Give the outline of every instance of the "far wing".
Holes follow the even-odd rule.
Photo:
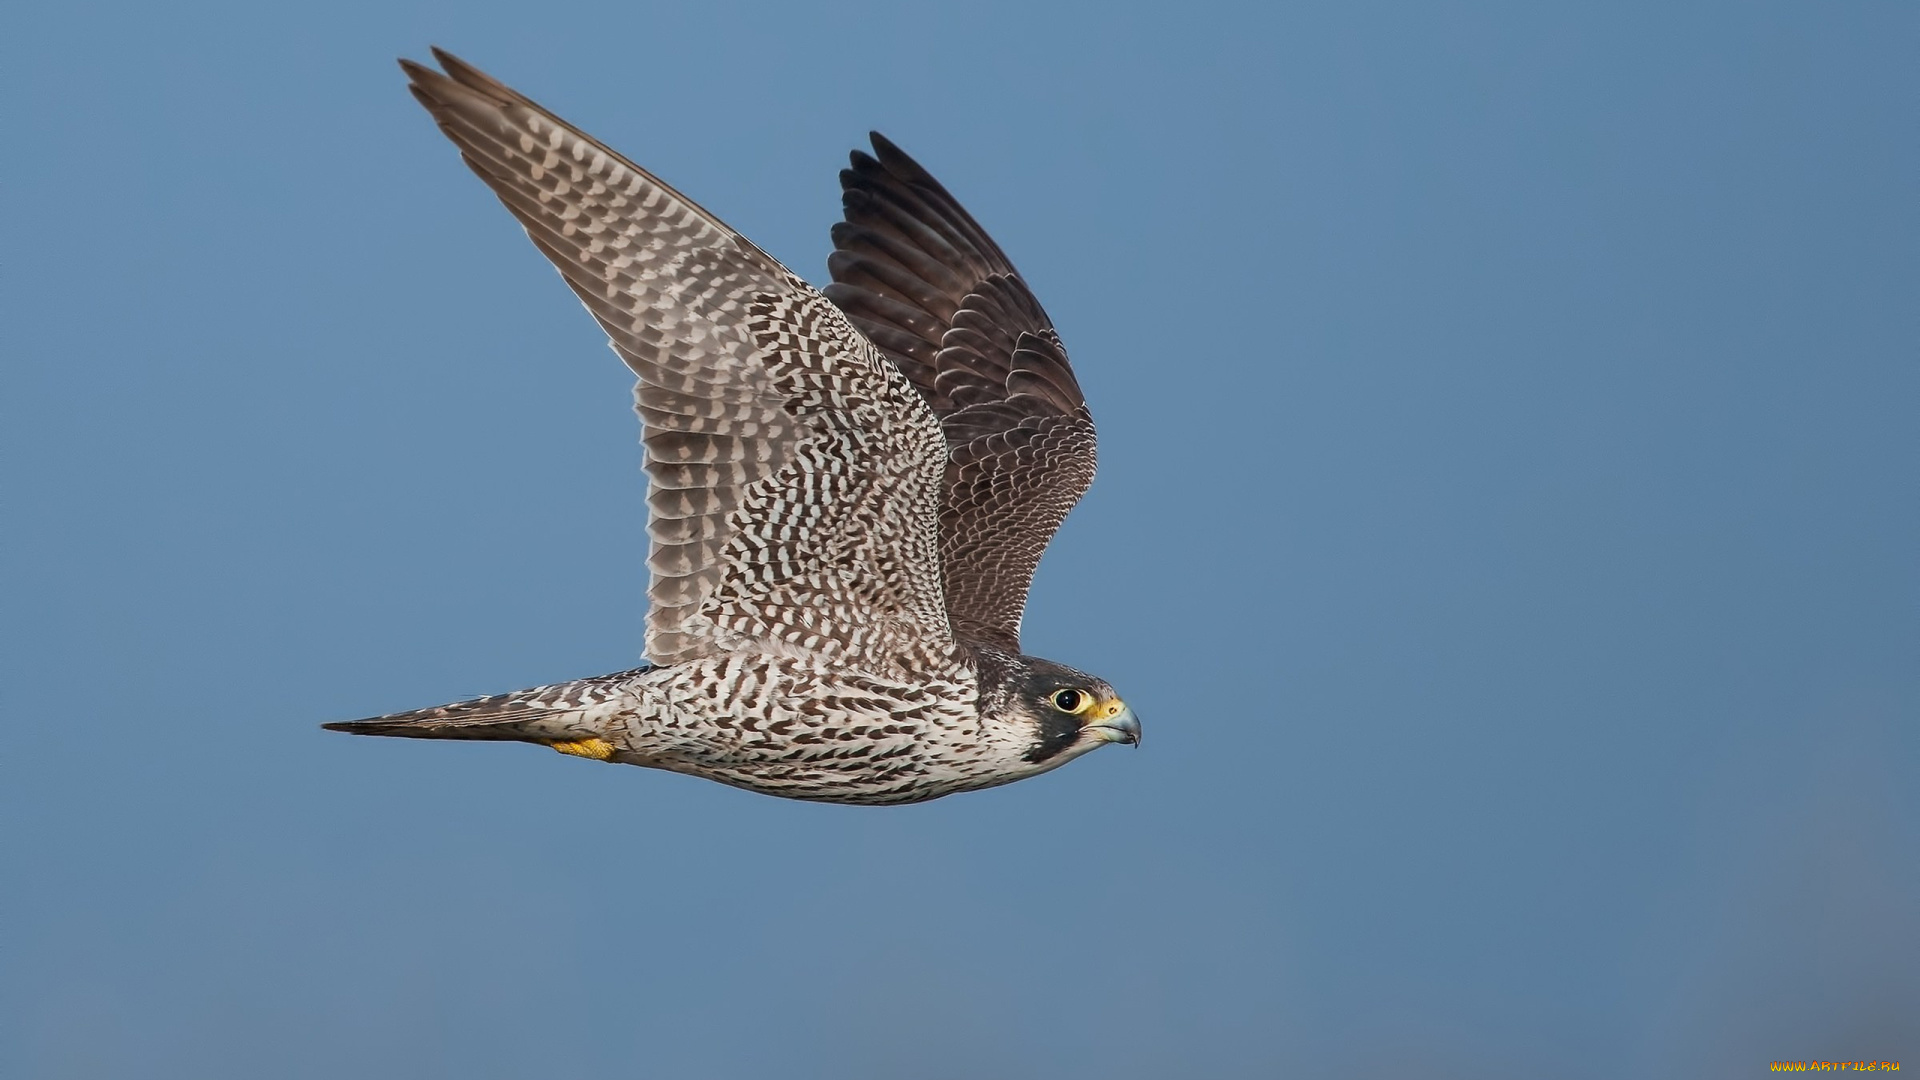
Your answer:
[[[993,240],[929,173],[882,136],[873,133],[874,157],[857,151],[841,177],[845,221],[834,227],[828,295],[912,382],[942,421],[949,448],[940,512],[941,548],[946,603],[956,637],[1018,651],[1020,622],[1032,576],[1050,539],[1093,480],[1097,453],[1094,425],[1057,333],[1029,288]]]

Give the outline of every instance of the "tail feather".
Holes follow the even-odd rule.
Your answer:
[[[623,696],[627,682],[650,668],[644,667],[605,676],[527,689],[422,709],[351,721],[322,724],[324,729],[362,735],[412,738],[535,742],[549,745],[595,738],[603,733],[604,706]]]

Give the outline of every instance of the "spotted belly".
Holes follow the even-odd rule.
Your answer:
[[[779,797],[867,805],[909,803],[1011,781],[1036,771],[1021,759],[1030,741],[981,717],[975,678],[964,668],[900,678],[820,668],[791,658],[748,654],[648,670],[632,689],[640,698],[609,727],[610,761],[680,772]]]

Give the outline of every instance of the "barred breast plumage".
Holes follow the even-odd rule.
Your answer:
[[[477,69],[435,49],[444,73],[403,60],[414,93],[606,331],[614,350],[634,372],[649,484],[648,665],[631,671],[327,727],[360,734],[534,742],[577,756],[683,772],[780,797],[863,804],[907,803],[1005,783],[1049,769],[1108,742],[1138,743],[1138,721],[1105,681],[1018,651],[1019,619],[1039,555],[1094,473],[1094,426],[1052,324],[1001,250],[934,179],[882,136],[842,174],[847,220],[834,229],[833,284],[824,295],[668,185]]]

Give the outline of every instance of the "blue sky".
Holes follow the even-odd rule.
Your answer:
[[[1920,481],[1918,17],[1910,4],[497,5],[397,4],[30,4],[7,15],[4,445],[4,757],[0,757],[0,1074],[36,1077],[580,1077],[1751,1076],[1776,1058],[1920,1059]],[[1102,476],[1043,564],[1027,619],[1028,649],[1111,678],[1145,718],[1147,741],[1008,788],[888,811],[804,805],[518,747],[368,742],[319,732],[319,723],[631,667],[642,639],[643,493],[627,375],[576,302],[413,103],[392,60],[455,50],[661,174],[803,274],[822,281],[843,155],[878,127],[938,174],[1015,259],[1061,328],[1102,429]]]

